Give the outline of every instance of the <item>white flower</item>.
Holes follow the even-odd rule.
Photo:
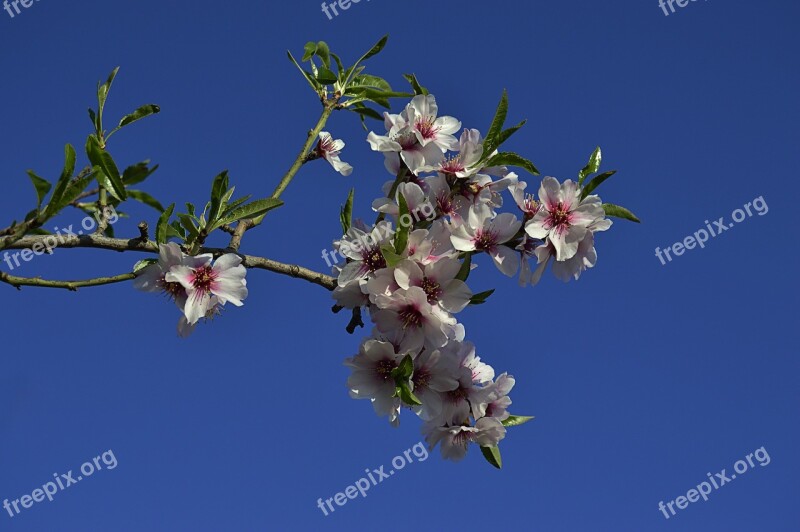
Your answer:
[[[345,146],[344,140],[334,140],[330,133],[322,131],[319,135],[319,140],[316,149],[317,156],[322,157],[330,163],[335,170],[344,176],[349,176],[353,170],[352,166],[340,160],[339,154]]]
[[[466,454],[469,443],[475,443],[481,446],[491,447],[496,445],[505,437],[506,429],[497,419],[486,417],[477,421],[475,426],[459,425],[448,427],[428,427],[424,429],[427,433],[426,439],[431,449],[441,442],[441,453],[443,458],[455,461],[463,459]]]
[[[165,281],[180,283],[186,291],[187,297],[184,309],[184,313],[189,325],[195,324],[199,319],[207,316],[214,306],[215,301],[224,304],[229,302],[237,306],[241,306],[248,293],[246,286],[246,268],[241,265],[242,258],[235,254],[224,254],[212,264],[212,255],[202,255],[194,258],[199,259],[203,258],[202,263],[192,266],[185,265],[173,266],[165,276]]]
[[[478,419],[485,417],[494,417],[501,421],[507,419],[510,415],[507,410],[512,402],[508,395],[514,386],[515,380],[513,377],[503,373],[492,383],[482,389],[478,396],[479,398],[471,403],[473,418]]]
[[[166,294],[175,301],[179,308],[183,308],[186,301],[186,291],[180,283],[167,281],[165,277],[172,267],[183,265],[193,267],[205,264],[211,255],[203,255],[195,257],[184,254],[176,243],[159,244],[159,258],[158,262],[145,267],[137,276],[133,284],[136,289],[148,292],[161,292]]]
[[[406,290],[401,289],[396,291],[390,296],[380,294],[375,297],[375,302],[379,309],[371,313],[373,320],[380,331],[386,333],[396,330],[402,330],[404,339],[415,347],[426,347],[435,349],[443,346],[447,343],[449,327],[455,325],[455,320],[438,306],[433,306],[429,303],[427,294],[420,287],[412,286]]]
[[[385,157],[384,165],[391,174],[397,175],[401,167],[401,160],[409,169],[412,173],[417,174],[422,168],[440,162],[444,157],[442,150],[435,144],[422,145],[409,127],[391,132],[391,136],[380,136],[371,131],[368,135],[367,140],[372,150],[382,152]]]
[[[427,146],[432,143],[438,146],[442,152],[449,150],[455,150],[459,144],[453,134],[460,129],[461,123],[453,117],[446,116],[438,117],[438,107],[434,95],[416,95],[406,108],[408,123],[421,146]]]
[[[554,177],[545,177],[542,182],[539,193],[541,208],[525,226],[526,233],[533,238],[546,240],[553,245],[557,261],[564,261],[571,258],[577,253],[579,244],[586,236],[589,226],[603,221],[605,214],[598,196],[589,196],[581,201],[581,191],[577,184],[569,179],[560,185]]]
[[[421,266],[412,260],[404,260],[398,263],[394,272],[394,277],[399,287],[403,289],[408,289],[412,286],[420,287],[426,294],[431,305],[438,304],[445,310],[451,313],[456,313],[461,311],[469,304],[472,292],[467,285],[456,277],[461,267],[461,263],[456,259],[444,258],[434,263]]]
[[[433,171],[454,176],[458,178],[467,178],[478,172],[481,168],[478,166],[483,154],[483,147],[481,143],[481,135],[479,131],[475,129],[465,129],[462,134],[459,140],[458,153],[447,158],[437,165],[429,166],[425,167],[420,171],[429,172]]]
[[[351,227],[348,233],[334,245],[343,256],[351,260],[341,271],[338,278],[338,286],[344,287],[352,281],[364,278],[378,270],[386,267],[386,262],[380,246],[387,242],[394,233],[389,222],[383,221],[378,224],[369,232],[355,226]]]
[[[532,219],[540,209],[540,205],[532,194],[524,193],[528,183],[524,181],[518,181],[508,186],[508,189],[518,207],[523,213],[525,221]]]
[[[465,223],[453,230],[451,238],[454,247],[460,251],[485,251],[491,256],[498,269],[504,274],[510,277],[516,273],[519,265],[519,260],[516,253],[510,248],[502,245],[514,237],[522,224],[512,213],[502,213],[491,219],[491,213],[488,208],[472,208]]]
[[[458,383],[454,377],[458,370],[458,364],[454,357],[450,356],[438,350],[424,350],[414,361],[414,372],[412,378],[413,392],[423,405],[413,408],[422,418],[428,420],[440,415],[442,410],[442,392],[447,392],[456,389]]]
[[[368,339],[361,345],[358,355],[345,359],[345,365],[351,368],[352,372],[347,381],[351,397],[358,399],[370,399],[376,412],[380,416],[388,416],[391,423],[396,426],[399,422],[399,415],[401,404],[400,398],[395,397],[396,384],[391,375],[392,371],[397,367],[405,355],[397,352],[391,343],[373,339]]]

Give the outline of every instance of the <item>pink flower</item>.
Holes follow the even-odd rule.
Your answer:
[[[349,176],[353,170],[352,166],[340,160],[339,154],[346,145],[342,140],[334,140],[330,133],[322,131],[319,135],[319,141],[317,145],[316,152],[317,156],[322,157],[330,163],[335,170],[344,176]]]
[[[199,319],[207,316],[214,307],[214,303],[224,304],[228,302],[240,307],[248,294],[246,286],[246,268],[241,265],[242,258],[235,254],[224,254],[212,264],[212,257],[208,255],[194,257],[198,259],[204,258],[202,263],[194,266],[182,265],[172,267],[165,277],[165,281],[180,283],[186,291],[187,297],[184,309],[184,314],[189,325],[195,324]]]

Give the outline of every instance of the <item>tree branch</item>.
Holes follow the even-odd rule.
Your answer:
[[[160,252],[156,242],[139,237],[130,239],[121,239],[92,234],[88,235],[55,236],[51,235],[33,235],[24,237],[8,245],[7,249],[32,249],[36,247],[42,255],[44,248],[85,248],[102,249],[120,252],[136,251],[154,254]],[[261,269],[296,278],[302,279],[330,290],[334,289],[337,284],[336,278],[300,266],[282,263],[268,258],[241,254],[237,253],[243,260],[242,264],[247,268],[256,269]],[[34,283],[18,283],[33,286],[68,288],[70,286],[56,286],[51,283],[69,284],[82,281],[49,281],[39,280]],[[214,248],[201,248],[199,253],[209,253],[217,257],[230,252],[230,249]],[[8,283],[5,278],[23,279],[1,274],[0,281],[17,286],[15,282]],[[4,255],[2,259],[8,262],[13,255]],[[57,241],[57,246],[53,246],[53,240]],[[87,286],[96,286],[99,284],[88,284]]]
[[[110,277],[101,277],[87,280],[67,281],[62,281],[48,280],[40,278],[27,278],[15,276],[0,271],[0,281],[11,285],[20,290],[22,286],[29,286],[47,288],[54,288],[65,289],[76,292],[79,288],[105,285],[123,282],[131,280],[137,276],[133,273],[128,273]]]

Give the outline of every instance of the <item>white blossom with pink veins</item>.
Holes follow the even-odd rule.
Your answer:
[[[516,252],[503,244],[512,239],[521,227],[522,223],[516,216],[510,213],[503,213],[491,218],[491,211],[487,206],[471,208],[466,222],[453,230],[451,238],[454,247],[460,251],[484,251],[491,256],[497,268],[504,274],[510,277],[515,275],[519,266],[519,259]]]
[[[541,207],[534,217],[525,226],[526,233],[533,238],[545,240],[553,245],[557,261],[564,261],[573,257],[578,251],[579,244],[586,236],[590,225],[600,222],[606,217],[599,197],[594,195],[588,197],[581,201],[581,190],[577,183],[567,179],[562,185],[553,177],[544,177],[539,192]]]
[[[419,143],[424,147],[434,143],[443,152],[449,150],[457,150],[459,141],[452,135],[461,128],[461,122],[454,118],[449,116],[438,117],[438,107],[434,95],[416,95],[405,109],[408,119],[408,124],[411,128]]]
[[[404,260],[398,263],[394,271],[394,277],[399,287],[403,289],[408,289],[413,286],[421,288],[426,294],[431,305],[439,305],[445,310],[451,313],[458,313],[468,305],[473,294],[467,285],[456,277],[461,267],[461,263],[457,259],[445,258],[434,263],[421,266],[412,260]]]
[[[375,297],[375,302],[379,309],[371,313],[373,321],[381,332],[386,333],[396,330],[403,330],[403,339],[416,348],[425,347],[434,349],[444,346],[448,340],[448,334],[456,323],[455,319],[444,311],[438,305],[434,306],[428,302],[428,295],[419,287],[411,286],[408,290],[399,289],[390,296],[380,294]]]
[[[479,131],[475,129],[464,129],[459,140],[458,153],[448,157],[438,164],[422,168],[421,172],[437,172],[452,175],[458,178],[466,178],[471,176],[478,172],[481,168],[478,164],[482,158],[483,152],[483,147],[481,143],[481,135]]]
[[[507,419],[510,415],[507,409],[512,403],[511,399],[508,396],[515,384],[515,379],[504,372],[492,383],[481,390],[478,401],[471,402],[473,418],[478,419],[485,417],[494,417],[501,421]]]
[[[444,152],[435,143],[423,144],[419,141],[415,133],[402,115],[392,115],[385,113],[385,123],[387,127],[387,135],[378,135],[373,132],[368,133],[367,140],[372,150],[383,153],[385,157],[384,165],[391,174],[397,175],[401,167],[401,160],[415,175],[424,167],[437,164],[444,159]]]
[[[455,461],[459,461],[464,458],[470,443],[475,443],[481,446],[491,447],[496,446],[506,436],[506,428],[496,418],[486,417],[477,421],[474,427],[458,425],[450,427],[439,427],[429,424],[423,428],[423,432],[427,434],[426,440],[432,450],[439,443],[443,458]]]
[[[412,378],[413,392],[423,405],[414,407],[414,411],[423,419],[430,420],[440,415],[442,410],[442,393],[457,389],[458,383],[454,377],[457,373],[458,363],[454,358],[438,350],[425,350],[414,359],[414,372]]]
[[[180,283],[186,291],[187,297],[184,309],[184,314],[189,325],[193,325],[201,318],[206,317],[216,301],[220,304],[231,303],[240,307],[248,294],[245,277],[247,272],[245,267],[241,265],[242,258],[235,254],[224,254],[212,264],[212,255],[202,255],[194,258],[201,262],[193,266],[185,265],[173,266],[165,276],[165,281]]]
[[[318,156],[322,157],[330,163],[334,170],[345,176],[349,176],[353,170],[352,166],[342,161],[339,156],[345,145],[344,141],[340,140],[334,140],[330,133],[322,131],[319,135],[319,139],[316,150]]]
[[[368,339],[362,343],[358,355],[346,359],[344,363],[351,368],[352,372],[347,381],[351,397],[358,399],[370,399],[376,412],[379,416],[388,416],[390,422],[396,427],[399,423],[399,417],[401,402],[399,398],[395,397],[396,385],[395,381],[391,374],[405,356],[403,353],[397,353],[394,346],[390,343],[374,339]]]

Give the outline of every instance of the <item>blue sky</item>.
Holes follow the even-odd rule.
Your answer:
[[[488,303],[459,314],[483,359],[516,377],[513,412],[536,416],[536,421],[510,431],[502,446],[505,468],[495,471],[473,450],[461,464],[445,463],[436,453],[403,469],[327,517],[315,506],[420,441],[420,423],[410,415],[394,430],[365,403],[347,397],[342,359],[354,353],[364,332],[347,335],[345,316],[330,314],[331,297],[320,287],[261,271],[250,272],[247,303],[183,341],[175,336],[176,308],[127,284],[70,293],[0,286],[3,343],[0,376],[0,500],[17,498],[110,449],[119,463],[12,517],[0,510],[0,530],[406,530],[494,529],[527,530],[797,530],[800,520],[796,497],[800,490],[797,277],[793,210],[798,139],[797,4],[785,0],[693,2],[666,17],[655,0],[473,3],[375,0],[356,4],[330,21],[315,1],[284,2],[58,2],[44,0],[11,18],[0,10],[0,117],[1,226],[33,209],[35,197],[24,172],[29,167],[52,180],[60,171],[64,143],[84,145],[95,82],[121,65],[106,112],[116,118],[144,103],[158,103],[163,113],[115,136],[110,148],[121,165],[149,159],[162,166],[146,188],[164,203],[205,202],[213,175],[226,168],[240,193],[268,196],[319,114],[315,97],[284,56],[287,47],[299,54],[306,40],[323,40],[350,61],[388,31],[390,43],[369,67],[400,88],[404,72],[414,72],[437,97],[441,111],[485,132],[502,89],[510,91],[510,121],[530,120],[506,146],[531,158],[545,175],[571,179],[597,144],[603,147],[606,168],[620,171],[598,191],[604,200],[634,209],[643,224],[619,223],[598,238],[599,264],[576,283],[563,284],[548,273],[537,288],[521,289],[484,261],[470,280],[473,290],[498,289]],[[324,270],[320,253],[337,236],[339,207],[351,186],[356,186],[356,214],[365,217],[387,175],[354,116],[337,113],[327,128],[349,144],[343,157],[357,169],[346,179],[320,163],[305,167],[262,228],[247,235],[242,251]],[[57,250],[53,257],[38,257],[13,273],[64,279],[125,272],[139,257],[86,250]],[[761,196],[769,208],[663,266],[654,254]],[[771,458],[667,520],[658,508],[735,463],[763,446]],[[152,209],[132,205],[117,234],[136,236],[135,222],[157,219]],[[79,212],[66,212],[54,225],[81,223]]]

